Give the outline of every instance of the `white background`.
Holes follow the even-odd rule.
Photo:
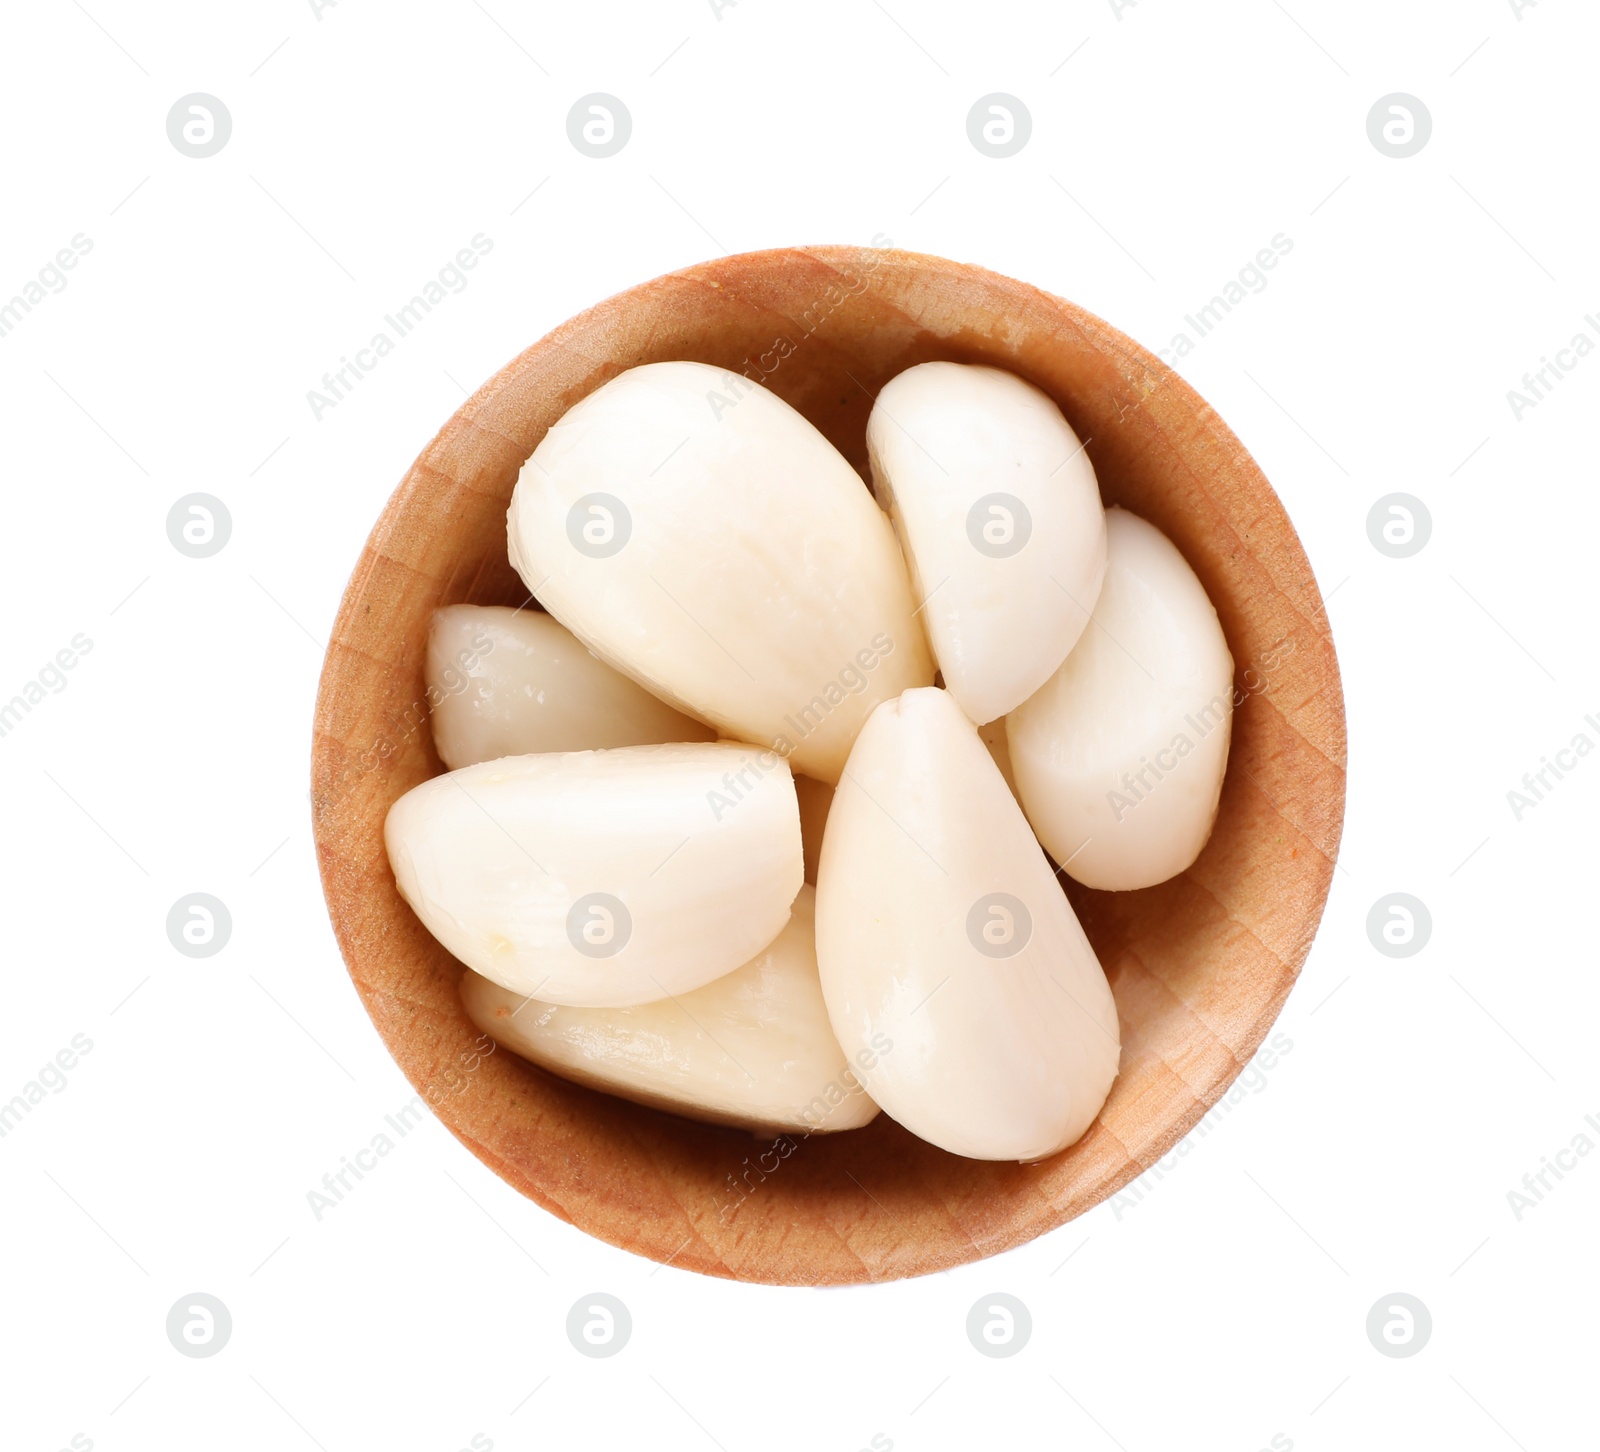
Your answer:
[[[1600,712],[1594,621],[1594,356],[1518,422],[1505,396],[1596,311],[1593,67],[1600,17],[1574,0],[1189,2],[923,7],[904,0],[537,6],[523,0],[219,4],[49,0],[7,9],[0,114],[8,140],[0,297],[20,288],[79,232],[94,249],[0,344],[5,460],[3,700],[81,631],[94,648],[0,744],[8,941],[0,1100],[82,1032],[94,1048],[0,1144],[0,1440],[9,1448],[297,1449],[522,1447],[967,1448],[1008,1438],[1078,1448],[1551,1448],[1592,1445],[1600,1155],[1588,1156],[1517,1220],[1506,1194],[1600,1115],[1593,935],[1595,756],[1518,822],[1505,794]],[[1351,736],[1348,822],[1325,922],[1280,1024],[1294,1048],[1171,1173],[1012,1254],[911,1283],[818,1292],[745,1286],[660,1268],[591,1240],[520,1199],[430,1119],[318,1223],[306,1195],[411,1097],[347,980],[321,903],[306,805],[311,715],[323,644],[362,540],[409,463],[470,389],[558,322],[618,289],[727,250],[872,239],[983,264],[1075,299],[1155,349],[1280,231],[1293,252],[1180,366],[1261,461],[1299,529],[1325,595],[1344,675]],[[494,248],[450,299],[319,422],[305,394],[479,231]],[[579,1357],[563,1332],[569,1305],[600,1289],[630,1306],[633,1341],[610,1361]],[[163,1331],[169,1306],[200,1289],[231,1308],[233,1339],[211,1360],[178,1356]],[[964,1334],[969,1306],[997,1290],[1028,1303],[1033,1340],[1009,1360],[979,1357]],[[214,959],[182,958],[165,937],[167,908],[197,890],[229,905],[233,938]],[[592,90],[623,98],[635,130],[620,155],[593,161],[567,141],[567,109]],[[1380,957],[1365,935],[1368,907],[1397,890],[1430,906],[1433,938],[1413,959]],[[166,539],[168,507],[194,490],[226,501],[234,535],[213,559],[186,559]],[[1366,1339],[1368,1307],[1395,1290],[1422,1298],[1435,1326],[1420,1355],[1390,1360]],[[1419,555],[1390,560],[1367,540],[1368,508],[1397,489],[1427,502],[1434,534]],[[167,141],[168,108],[194,90],[222,98],[235,130],[220,154],[196,161]],[[1425,150],[1395,161],[1368,142],[1367,110],[1395,90],[1422,98],[1435,127]],[[968,143],[967,109],[995,90],[1026,102],[1033,139],[1003,162]]]

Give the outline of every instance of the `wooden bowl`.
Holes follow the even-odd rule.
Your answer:
[[[930,1273],[1017,1246],[1091,1208],[1164,1156],[1225,1092],[1261,1042],[1294,983],[1324,906],[1344,816],[1346,730],[1338,670],[1319,592],[1295,532],[1262,472],[1213,410],[1173,371],[1099,318],[1033,287],[974,267],[905,251],[822,247],[750,253],[692,267],[634,288],[578,316],[524,352],[466,402],[411,467],[375,527],[346,591],[322,673],[312,760],[315,835],[329,912],[354,984],[396,1061],[451,1131],[499,1175],[546,1210],[625,1250],[706,1273],[769,1284],[848,1284]],[[1066,887],[1113,986],[1124,1034],[1120,1075],[1095,1126],[1073,1147],[1037,1165],[959,1159],[915,1138],[884,1115],[862,1131],[774,1141],[649,1110],[563,1081],[502,1050],[483,1057],[456,993],[462,966],[432,939],[398,894],[382,841],[390,803],[442,767],[432,747],[422,671],[430,613],[455,602],[522,604],[528,593],[507,562],[505,513],[521,464],[564,410],[622,370],[652,361],[694,359],[757,378],[807,416],[865,476],[864,428],[875,392],[900,370],[934,359],[996,364],[1049,392],[1085,440],[1105,498],[1154,522],[1179,545],[1214,600],[1238,669],[1232,749],[1215,832],[1198,862],[1180,877],[1148,890],[1116,894]]]

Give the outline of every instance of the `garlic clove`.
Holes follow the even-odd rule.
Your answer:
[[[470,766],[424,782],[390,807],[385,840],[399,889],[428,930],[463,963],[517,993],[560,1004],[614,1007],[642,1003],[695,989],[745,963],[782,930],[804,876],[796,794],[787,764],[774,753],[734,742],[631,746],[608,751],[516,756]]]
[[[970,718],[980,725],[1001,717],[1036,691],[1066,658],[1088,622],[1104,574],[1106,554],[1104,517],[1093,466],[1070,425],[1050,397],[1011,373],[985,366],[933,361],[902,372],[882,388],[868,421],[867,440],[875,492],[890,514],[912,571],[913,585],[943,684]]]
[[[814,886],[827,819],[835,789],[828,784],[797,773],[794,778],[799,807],[806,881]]]
[[[1091,888],[1129,890],[1153,885],[1185,871],[1202,851],[1215,822],[1229,749],[1233,700],[1233,661],[1214,608],[1198,578],[1174,545],[1158,529],[1133,514],[1114,508],[1108,512],[1109,566],[1090,629],[1050,681],[1007,718],[1007,735],[1019,797],[1041,842],[1072,877]]]
[[[682,714],[597,658],[552,616],[537,610],[461,604],[435,610],[430,629],[426,670],[434,742],[440,758],[450,770],[511,755],[585,750],[658,743],[710,741],[716,736],[711,728]]]
[[[876,704],[934,676],[894,531],[850,465],[806,419],[775,395],[746,379],[699,363],[669,362],[628,369],[576,404],[549,430],[521,471],[507,519],[510,560],[544,605],[596,653],[655,694],[737,738],[772,746],[808,775],[834,782],[862,722]]]
[[[834,799],[824,842],[817,889],[817,950],[823,990],[834,1032],[848,1057],[870,1050],[876,1060],[859,1068],[868,1091],[885,1112],[915,1134],[953,1153],[977,1159],[1032,1160],[1053,1154],[1081,1137],[1102,1107],[1117,1072],[1120,1046],[1116,1006],[1097,958],[1025,820],[973,726],[946,691],[919,688],[877,708],[857,740]]]
[[[460,995],[473,1023],[509,1049],[561,1077],[650,1106],[713,1123],[811,1133],[853,1129],[869,1122],[878,1113],[832,1033],[820,987],[815,955],[814,890],[807,885],[795,899],[792,918],[775,939],[741,967],[697,989],[651,1003],[615,1008],[566,1007],[524,998],[473,972],[463,976]]]

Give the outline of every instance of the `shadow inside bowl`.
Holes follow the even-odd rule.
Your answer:
[[[343,600],[321,679],[313,754],[314,826],[328,907],[352,980],[397,1062],[443,1122],[498,1174],[545,1208],[617,1246],[707,1274],[780,1284],[852,1284],[933,1272],[1021,1244],[1098,1203],[1166,1154],[1227,1090],[1267,1033],[1304,960],[1326,899],[1343,820],[1346,739],[1343,700],[1322,601],[1299,541],[1269,483],[1227,427],[1175,372],[1098,318],[1029,286],[964,264],[892,250],[824,246],[731,256],[647,283],[580,315],[523,353],[463,405],[408,471],[370,537]],[[865,425],[876,390],[902,369],[930,360],[989,363],[1016,372],[1052,395],[1087,446],[1106,502],[1140,513],[1175,540],[1214,601],[1237,666],[1232,747],[1216,827],[1202,857],[1176,880],[1129,894],[1065,887],[1110,979],[1124,1032],[1120,1075],[1097,1122],[1074,1147],[1031,1166],[960,1159],[917,1139],[884,1116],[857,1132],[776,1137],[702,1125],[567,1083],[500,1049],[486,1055],[456,996],[461,966],[427,933],[398,894],[383,848],[383,818],[394,799],[443,768],[432,748],[422,670],[432,610],[456,602],[526,605],[530,595],[506,560],[505,513],[522,462],[566,408],[627,367],[674,358],[701,361],[759,381],[803,412],[866,477]]]

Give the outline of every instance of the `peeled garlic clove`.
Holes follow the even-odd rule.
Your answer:
[[[945,691],[919,688],[877,709],[857,740],[830,812],[817,887],[817,948],[824,996],[835,1033],[847,1056],[871,1049],[876,1061],[859,1069],[868,1091],[891,1117],[922,1138],[955,1154],[981,1159],[1033,1161],[1076,1142],[1097,1116],[1117,1073],[1120,1045],[1116,1007],[1097,958],[1017,805],[971,723]]]
[[[1181,553],[1157,528],[1115,507],[1108,512],[1109,566],[1091,628],[1051,680],[1007,718],[1007,735],[1020,800],[1041,842],[1072,877],[1091,888],[1134,889],[1159,883],[1187,869],[1201,853],[1215,821],[1231,736],[1233,662],[1213,605]]]
[[[894,531],[847,462],[801,414],[757,384],[703,364],[671,361],[625,371],[571,408],[546,435],[522,469],[507,519],[510,560],[543,604],[595,652],[656,694],[738,738],[772,746],[805,773],[834,782],[862,722],[877,703],[934,677]]]
[[[814,890],[808,886],[795,899],[792,918],[776,939],[743,966],[698,989],[662,1001],[622,1008],[559,1007],[515,994],[470,971],[462,980],[461,997],[471,1020],[505,1047],[562,1077],[640,1103],[712,1123],[809,1132],[855,1129],[878,1114],[831,1031],[819,984],[814,941]]]
[[[1083,632],[1101,585],[1106,557],[1104,517],[1094,472],[1083,446],[1051,398],[1018,377],[992,367],[932,361],[900,373],[882,389],[868,421],[867,438],[875,492],[890,513],[912,569],[914,588],[944,686],[973,721],[981,725],[1005,714],[1037,690],[1060,665]]]
[[[782,930],[803,879],[797,798],[787,764],[774,753],[735,743],[697,743],[628,747],[607,751],[509,757],[464,768],[420,784],[390,807],[385,840],[400,891],[434,937],[467,966],[518,993],[561,1005],[616,1006],[643,1003],[695,989],[745,963]]]
[[[815,884],[822,842],[828,815],[835,789],[828,784],[797,773],[794,778],[799,807],[806,882]]]
[[[573,751],[655,743],[711,741],[714,730],[678,712],[594,656],[552,616],[535,610],[461,604],[435,610],[430,629],[426,674],[435,746],[444,765],[453,769],[510,755]]]

